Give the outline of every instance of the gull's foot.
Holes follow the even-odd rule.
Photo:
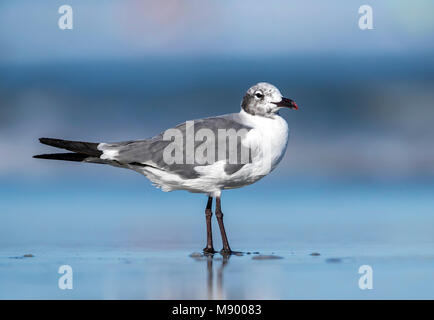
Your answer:
[[[203,249],[203,252],[206,254],[212,254],[216,253],[216,252],[213,247],[207,247]]]
[[[239,251],[234,251],[230,249],[222,249],[220,252],[221,255],[224,256],[228,256],[232,255],[239,256],[243,256],[244,254],[243,252]]]
[[[220,252],[221,255],[230,255],[236,253],[230,249],[222,249]]]

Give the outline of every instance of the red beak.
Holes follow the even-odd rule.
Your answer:
[[[284,107],[289,108],[294,110],[298,110],[298,105],[293,100],[286,98],[281,98],[283,99],[279,102],[272,102],[275,104],[280,107]]]

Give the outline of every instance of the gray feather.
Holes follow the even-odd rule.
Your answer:
[[[116,161],[122,164],[147,165],[156,167],[162,170],[177,174],[183,178],[187,179],[191,179],[199,177],[199,173],[194,168],[203,164],[197,162],[202,159],[194,157],[194,163],[190,164],[185,163],[186,155],[186,123],[182,123],[175,127],[181,133],[183,138],[184,162],[181,164],[167,164],[163,157],[164,150],[172,141],[163,140],[164,132],[152,138],[143,140],[106,144],[101,150],[115,150],[119,152],[115,157]],[[240,123],[238,114],[225,115],[225,116],[201,119],[194,121],[194,132],[196,133],[201,129],[205,128],[211,130],[217,139],[219,129],[233,129],[237,131],[243,129],[248,133],[252,128]],[[236,147],[237,149],[237,156],[236,163],[229,164],[229,142],[225,141],[227,145],[225,159],[228,162],[225,167],[226,174],[233,174],[242,168],[245,164],[240,162],[243,147],[241,144],[242,137],[237,139]],[[203,141],[195,141],[194,146],[195,154],[197,148],[205,142]],[[216,161],[221,159],[217,159],[219,144],[216,140],[215,149]],[[252,156],[249,152],[249,161],[251,161]],[[213,163],[205,163],[208,165]]]

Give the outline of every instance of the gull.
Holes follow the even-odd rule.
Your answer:
[[[234,253],[230,247],[224,226],[221,205],[221,191],[228,189],[239,188],[254,183],[270,173],[278,164],[284,156],[287,147],[289,136],[288,123],[278,114],[281,108],[298,109],[297,105],[292,99],[284,98],[276,87],[266,82],[261,82],[248,89],[242,100],[240,112],[190,121],[188,121],[148,139],[111,143],[98,143],[45,138],[38,139],[43,144],[71,151],[67,153],[41,154],[33,158],[104,164],[133,170],[144,175],[157,187],[164,191],[183,190],[196,193],[202,193],[208,196],[205,212],[207,236],[207,243],[203,251],[212,254],[216,252],[213,245],[211,223],[213,197],[216,201],[215,212],[221,235],[223,248],[220,252],[224,254]]]

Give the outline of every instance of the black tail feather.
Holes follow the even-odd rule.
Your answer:
[[[40,138],[39,141],[43,144],[59,148],[64,149],[81,154],[84,154],[88,156],[99,157],[103,154],[97,147],[98,143],[85,142],[77,141],[71,141],[58,139],[46,138]],[[51,159],[50,157],[45,159]]]
[[[42,159],[61,160],[70,161],[81,162],[85,160],[87,158],[89,158],[89,155],[81,153],[57,153],[53,154],[45,154],[37,155],[33,156],[33,158]]]

